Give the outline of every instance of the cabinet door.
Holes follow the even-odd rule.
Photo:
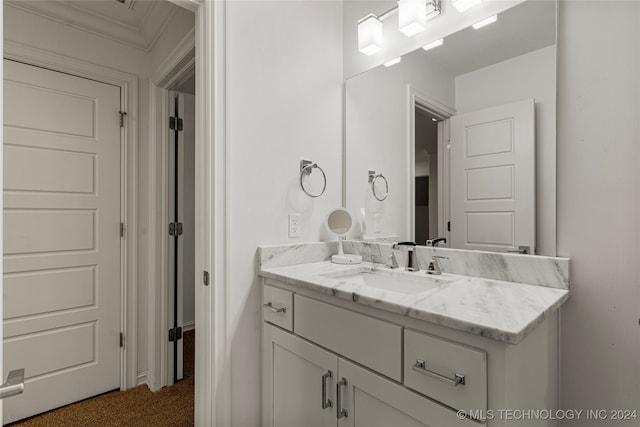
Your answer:
[[[278,328],[263,323],[263,426],[276,427],[336,427],[335,398],[335,377],[337,373],[337,356]],[[323,385],[327,394],[323,397]],[[331,371],[331,377],[326,376]],[[331,405],[327,404],[330,399]]]
[[[455,411],[442,406],[418,394],[408,390],[378,375],[344,360],[339,359],[339,376],[335,379],[336,383],[346,379],[346,385],[341,386],[341,400],[335,404],[338,411],[343,408],[347,414],[339,419],[338,427],[436,427],[479,426],[484,425],[466,419],[462,420],[458,419]]]

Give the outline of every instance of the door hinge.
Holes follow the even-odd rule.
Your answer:
[[[119,229],[120,233],[120,237],[124,237],[125,230],[125,226],[123,222],[121,222],[120,225]]]
[[[169,232],[170,236],[179,236],[183,234],[183,224],[178,222],[176,223],[170,223],[169,226]]]
[[[180,327],[175,327],[177,328],[173,328],[168,331],[169,340],[170,342],[177,341],[181,339],[182,339],[182,328]]]
[[[120,111],[119,112],[119,125],[122,129],[125,125],[125,117],[127,114],[126,112]]]
[[[120,347],[124,348],[125,344],[125,336],[123,332],[121,332],[120,335]]]
[[[450,233],[451,229],[451,223],[449,220],[447,223],[447,229]]]
[[[169,120],[169,126],[171,130],[183,131],[183,119],[178,117],[170,117]]]
[[[209,286],[210,280],[210,276],[208,271],[203,271],[203,283],[205,286]]]

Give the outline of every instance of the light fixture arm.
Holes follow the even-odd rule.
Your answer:
[[[396,3],[396,6],[395,6],[390,9],[379,15],[376,15],[377,19],[383,22],[390,17],[398,13],[398,9],[399,7]],[[436,9],[439,11],[441,10],[441,0],[434,0],[433,3]],[[358,23],[360,22],[359,20]]]

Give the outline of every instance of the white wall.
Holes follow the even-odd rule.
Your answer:
[[[257,245],[317,241],[325,217],[332,208],[341,206],[342,166],[342,3],[338,1],[296,2],[229,2],[227,20],[227,98],[229,153],[229,270],[229,314],[231,345],[231,417],[233,426],[260,426],[261,330],[261,280],[257,277],[256,250]],[[322,197],[315,199],[302,195],[298,185],[300,159],[316,161],[327,173],[327,189]],[[301,238],[289,239],[287,214],[293,212],[301,213]]]
[[[512,0],[486,1],[468,10],[464,13],[460,13],[452,6],[450,1],[442,1],[442,15],[430,21],[426,29],[419,34],[412,37],[407,37],[397,30],[397,14],[384,21],[384,37],[382,49],[370,57],[358,52],[357,35],[357,21],[371,12],[379,16],[396,5],[396,1],[364,0],[345,0],[344,6],[343,32],[344,36],[344,77],[348,78],[379,65],[391,59],[408,53],[428,43],[456,32],[473,24],[486,17],[499,13],[512,7],[525,0]]]
[[[638,243],[640,239],[640,13],[640,3],[624,1],[561,2],[559,28],[558,101],[558,255],[571,257],[571,297],[562,309],[561,325],[561,404],[563,408],[621,409],[639,409],[640,387],[640,265],[638,261]],[[567,426],[637,426],[639,422],[588,421],[584,420],[563,423]]]
[[[379,214],[380,236],[398,235],[402,239],[408,239],[410,194],[407,172],[409,167],[409,155],[408,114],[413,110],[409,106],[408,85],[442,104],[454,108],[454,79],[448,72],[427,60],[418,51],[404,57],[401,63],[388,68],[382,66],[348,79],[346,83],[346,150],[346,208],[359,219],[360,208],[365,207],[367,211],[367,235],[374,235],[374,216]],[[370,185],[367,180],[369,169],[385,175],[389,183],[389,196],[383,203],[373,197]]]
[[[455,106],[458,114],[465,113],[531,98],[535,98],[536,128],[536,225],[537,254],[556,256],[556,46],[550,46],[455,78]]]

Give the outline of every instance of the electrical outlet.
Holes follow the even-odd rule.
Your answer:
[[[289,214],[288,217],[289,231],[288,236],[289,234],[289,238],[299,238],[301,234],[300,231],[300,214]]]

